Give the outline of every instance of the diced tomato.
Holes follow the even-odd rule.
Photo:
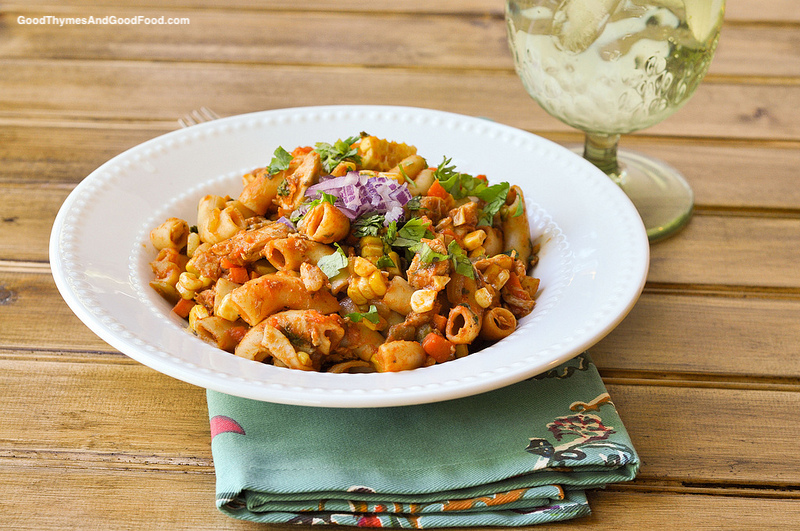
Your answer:
[[[181,298],[175,305],[172,310],[176,314],[183,318],[187,318],[193,306],[196,304],[194,300]]]
[[[229,268],[228,278],[233,282],[239,284],[243,284],[250,280],[250,276],[248,271],[246,267],[240,266],[233,266]]]
[[[433,197],[437,197],[445,199],[451,196],[443,187],[438,180],[434,180],[428,191],[426,195]]]
[[[485,182],[489,181],[488,180],[487,176],[484,174],[478,174],[480,175],[476,175],[475,178],[481,180]]]
[[[313,150],[313,148],[309,146],[304,146],[306,147],[298,147],[294,149],[290,154],[294,157],[299,157],[305,155],[309,153]]]
[[[437,333],[431,332],[423,339],[422,344],[423,349],[426,353],[437,361],[437,363],[442,363],[447,361],[452,358],[455,352],[455,345],[449,340]]]
[[[432,319],[432,323],[435,329],[443,333],[446,327],[447,321],[447,317],[443,315],[439,314],[435,314]]]

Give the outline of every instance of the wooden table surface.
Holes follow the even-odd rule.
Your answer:
[[[253,529],[260,527],[225,517],[214,508],[214,474],[204,390],[160,374],[120,354],[89,331],[65,305],[54,284],[48,262],[48,238],[57,209],[72,189],[97,166],[126,149],[178,127],[177,117],[205,105],[224,115],[285,107],[328,104],[400,104],[482,116],[567,144],[581,141],[581,135],[547,115],[526,95],[512,67],[500,0],[397,1],[166,0],[13,0],[0,5],[0,467],[0,529]],[[651,266],[644,292],[626,321],[590,351],[641,457],[642,467],[636,481],[590,492],[591,516],[539,529],[735,529],[796,528],[800,519],[800,422],[800,112],[800,11],[795,0],[729,0],[721,43],[708,76],[687,106],[663,123],[622,140],[625,145],[661,158],[682,170],[696,192],[696,215],[678,236],[651,246]],[[20,23],[20,18],[109,16],[188,17],[189,25],[69,25]]]

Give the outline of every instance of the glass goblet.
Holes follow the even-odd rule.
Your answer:
[[[514,59],[516,71],[529,95],[547,112],[569,125],[586,132],[582,154],[622,187],[639,211],[651,242],[667,237],[685,225],[691,216],[694,204],[693,190],[679,172],[665,163],[635,152],[618,151],[619,136],[652,126],[674,113],[691,97],[707,72],[717,46],[726,0],[507,0],[505,12],[509,43]]]

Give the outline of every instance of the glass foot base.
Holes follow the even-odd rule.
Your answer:
[[[617,154],[621,172],[618,183],[636,207],[644,223],[650,242],[659,241],[676,233],[687,224],[692,215],[694,203],[694,195],[690,186],[676,169],[665,163],[639,153],[620,149]],[[582,155],[584,147],[577,147],[572,150]]]

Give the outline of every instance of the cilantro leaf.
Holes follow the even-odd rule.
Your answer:
[[[517,207],[515,211],[511,216],[512,217],[517,217],[523,214],[524,212],[524,206],[522,201],[518,201]]]
[[[348,266],[348,258],[339,244],[335,244],[337,251],[329,255],[323,257],[318,260],[317,265],[328,278],[332,278],[339,274],[342,269]]]
[[[510,186],[508,182],[501,182],[501,183],[487,187],[477,193],[476,196],[485,202],[482,211],[481,219],[479,223],[483,223],[490,225],[494,216],[505,203]]]
[[[426,243],[421,243],[418,248],[417,251],[420,257],[420,261],[424,263],[431,263],[440,261],[448,259],[448,254],[440,253],[434,250]]]
[[[397,235],[389,244],[396,247],[412,247],[418,244],[425,237],[432,237],[433,235],[429,229],[429,225],[420,218],[413,218],[405,223],[403,227],[397,230]]]
[[[398,266],[391,257],[387,255],[382,255],[384,256],[379,257],[375,264],[378,268],[397,268]]]
[[[384,214],[377,213],[379,214],[364,215],[355,220],[352,225],[353,235],[359,238],[366,236],[378,236],[380,231],[383,226],[385,218]]]
[[[450,165],[451,159],[443,157],[443,161],[439,164],[434,172],[434,178],[439,181],[442,186],[447,192],[451,192],[451,190],[458,183],[460,174],[455,171],[455,165]]]
[[[374,324],[378,324],[380,319],[377,309],[375,305],[370,305],[368,312],[353,312],[344,316],[352,321],[352,322],[357,323],[364,319],[365,319]]]
[[[415,196],[405,204],[405,208],[406,208],[411,212],[418,211],[416,210],[421,210],[421,196]]]
[[[288,169],[293,158],[291,154],[286,151],[283,147],[279,146],[274,152],[270,163],[268,167],[268,170],[271,176],[280,171]]]
[[[454,239],[448,246],[448,252],[452,263],[456,272],[457,273],[474,279],[474,268],[466,253],[458,244]]]
[[[357,163],[362,162],[356,148],[350,146],[359,140],[360,136],[353,136],[343,140],[339,139],[333,144],[322,142],[316,143],[314,150],[319,154],[322,166],[325,171],[329,173],[341,162],[347,160]]]

